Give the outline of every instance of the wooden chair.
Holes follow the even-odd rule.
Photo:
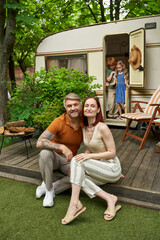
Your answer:
[[[139,149],[140,150],[142,149],[144,145],[150,131],[150,130],[154,131],[152,127],[153,121],[160,118],[160,87],[159,87],[152,96],[149,102],[149,103],[141,101],[132,101],[132,103],[135,103],[134,110],[133,108],[133,113],[128,113],[122,114],[122,117],[128,119],[128,123],[124,134],[122,140],[123,142],[125,139],[125,138],[127,135],[141,141],[141,143]],[[139,137],[128,132],[132,121],[143,122],[149,123],[148,124],[148,126],[143,137],[144,138]],[[140,103],[146,103],[147,105],[144,111],[142,109],[140,105]],[[137,107],[140,111],[141,112],[136,112]]]

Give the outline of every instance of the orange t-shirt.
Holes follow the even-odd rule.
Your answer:
[[[51,141],[54,143],[60,144],[64,144],[66,146],[73,152],[73,156],[76,155],[81,143],[83,139],[82,130],[80,126],[78,129],[73,129],[73,128],[70,123],[69,119],[68,114],[65,113],[53,120],[53,122],[48,126],[47,130],[53,134],[55,136],[53,140]],[[56,152],[61,153],[61,151],[56,150]]]

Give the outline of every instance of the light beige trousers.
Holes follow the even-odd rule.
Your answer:
[[[71,169],[70,182],[75,184],[81,186],[83,191],[91,198],[95,197],[95,193],[100,192],[98,191],[103,190],[98,186],[108,183],[113,183],[117,182],[120,178],[121,174],[121,166],[118,157],[113,158],[115,159],[104,160],[100,160],[90,159],[85,161],[81,163],[75,161],[75,158],[72,158],[71,163]]]
[[[115,89],[108,89],[108,108],[109,112],[108,113],[108,117],[118,117],[118,110],[116,102],[116,94]]]
[[[45,182],[46,186],[47,189],[50,190],[54,184],[54,189],[56,194],[58,194],[70,188],[71,188],[70,179],[68,175],[70,167],[70,163],[67,163],[66,161],[66,157],[63,155],[61,155],[53,151],[47,150],[43,150],[40,152],[39,165],[40,169],[43,180]],[[57,181],[53,183],[53,171],[55,170],[59,170],[66,176]]]

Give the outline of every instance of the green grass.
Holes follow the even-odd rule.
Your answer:
[[[88,239],[97,240],[160,240],[160,212],[155,210],[146,209],[125,204],[122,204],[122,209],[117,214],[114,220],[108,222],[103,219],[103,213],[106,209],[106,205],[104,201],[98,198],[90,199],[84,194],[81,194],[80,200],[82,201],[83,205],[87,207],[86,212],[81,215],[70,224],[65,226],[60,223],[65,214],[69,203],[70,195],[69,191],[56,196],[54,206],[51,208],[46,208],[42,207],[43,198],[39,199],[40,200],[35,199],[35,194],[36,186],[29,184],[18,182],[8,179],[0,178],[0,240],[77,240],[90,240]]]

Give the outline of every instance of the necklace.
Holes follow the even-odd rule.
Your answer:
[[[91,128],[95,126],[92,125],[88,125],[87,128]]]
[[[92,139],[93,134],[94,130],[94,126],[90,126],[89,128],[89,125],[86,129],[86,133],[85,136],[88,142]]]

